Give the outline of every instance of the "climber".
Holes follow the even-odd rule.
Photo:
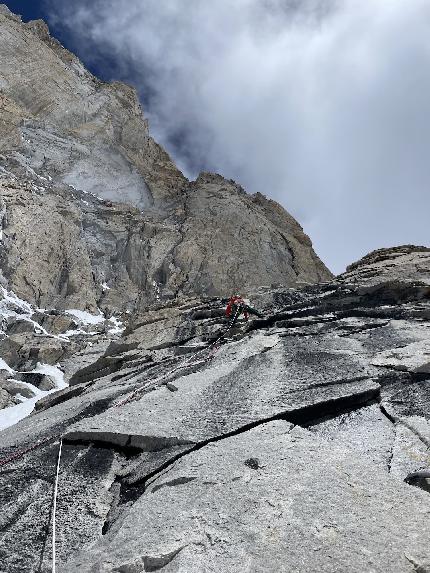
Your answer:
[[[233,295],[230,299],[226,308],[226,316],[231,319],[230,327],[239,319],[239,318],[242,313],[246,321],[248,321],[249,313],[263,319],[263,315],[258,311],[246,303],[244,299],[239,295]]]

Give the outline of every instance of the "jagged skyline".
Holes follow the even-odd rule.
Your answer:
[[[427,191],[430,176],[424,151],[428,148],[428,106],[430,86],[425,25],[428,8],[421,0],[394,3],[346,2],[337,7],[331,2],[311,1],[299,3],[241,1],[232,9],[224,2],[213,4],[195,1],[179,12],[177,3],[102,1],[87,6],[79,1],[70,6],[64,2],[5,2],[10,8],[28,17],[45,16],[54,35],[79,55],[86,65],[101,78],[126,80],[138,87],[153,134],[190,177],[203,169],[213,170],[239,181],[251,193],[259,191],[277,200],[297,218],[310,236],[319,255],[334,272],[340,272],[349,263],[372,249],[403,243],[427,244],[426,218],[430,197]]]
[[[202,172],[194,182],[187,179],[151,135],[135,89],[124,83],[100,81],[50,34],[44,21],[25,22],[0,4],[0,501],[1,513],[0,560],[2,573],[141,573],[154,570],[175,573],[301,573],[430,571],[430,466],[430,248],[411,245],[379,249],[352,263],[346,272],[334,278],[315,253],[300,224],[280,204],[215,173]],[[274,0],[260,0],[262,6],[274,5]]]

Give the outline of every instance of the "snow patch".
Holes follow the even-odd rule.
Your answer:
[[[14,425],[24,418],[28,416],[33,411],[35,403],[38,401],[39,397],[37,396],[33,398],[28,399],[21,403],[17,405],[7,408],[0,410],[0,431]]]
[[[9,366],[4,360],[5,359],[0,358],[0,370],[5,370],[10,373],[13,374],[16,372],[11,368]]]
[[[125,326],[123,324],[117,317],[113,316],[108,320],[115,326],[107,331],[110,334],[120,334],[125,330]]]
[[[22,386],[31,389],[36,396],[28,399],[18,394],[18,398],[24,400],[19,404],[0,410],[0,431],[14,425],[24,418],[31,414],[37,401],[47,395],[69,386],[64,379],[64,373],[56,366],[41,363],[37,363],[36,368],[30,372],[44,374],[49,376],[54,380],[56,387],[48,391],[43,391],[31,384],[18,381]],[[8,366],[7,368],[10,372],[15,373]]]
[[[8,318],[16,318],[31,323],[35,332],[41,334],[52,337],[57,338],[56,336],[50,334],[38,323],[31,318],[34,312],[34,310],[31,304],[21,299],[12,291],[7,291],[4,287],[0,287],[0,292],[2,296],[0,299],[0,322]],[[3,328],[0,327],[0,334],[4,332]]]
[[[56,385],[56,389],[63,389],[68,386],[64,380],[64,373],[56,366],[41,363],[37,363],[36,368],[31,372],[44,374],[49,376],[55,381]]]
[[[59,337],[66,340],[70,337],[72,336],[83,335],[90,335],[99,334],[94,332],[87,332],[81,329],[76,329],[74,330],[68,330],[64,333],[60,334]]]
[[[3,300],[1,302],[5,302],[14,305],[18,308],[24,313],[28,314],[32,314],[33,312],[32,306],[27,302],[21,299],[11,291],[9,293],[4,287],[0,287],[0,290],[3,296]]]
[[[105,322],[105,317],[101,311],[99,315],[93,315],[85,311],[80,310],[76,309],[69,309],[64,312],[67,314],[73,316],[84,325],[99,324]]]

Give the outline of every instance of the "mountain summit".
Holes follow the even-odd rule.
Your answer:
[[[4,230],[4,247],[10,255],[6,277],[17,294],[39,305],[73,306],[90,310],[97,305],[131,310],[138,304],[185,294],[228,295],[233,291],[249,290],[261,285],[281,284],[291,286],[301,282],[313,283],[329,279],[331,274],[315,254],[310,241],[300,226],[281,206],[259,194],[250,196],[236,183],[214,174],[203,173],[192,183],[177,169],[167,154],[151,137],[135,91],[132,87],[118,82],[103,83],[88,72],[77,58],[51,37],[45,22],[36,21],[25,24],[3,7],[0,13],[0,76],[1,96],[0,151],[3,155],[3,168],[17,176],[14,192],[10,191],[10,181],[2,181],[4,208],[9,224]],[[32,268],[13,263],[13,252],[19,252]],[[27,240],[36,220],[37,230],[30,244]],[[51,254],[47,263],[45,253],[48,249]],[[100,289],[106,282],[110,291]]]

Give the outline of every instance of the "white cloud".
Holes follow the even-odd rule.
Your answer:
[[[89,3],[76,0],[71,8],[59,1],[51,5],[54,26],[64,26],[87,62],[96,49],[114,59],[119,67],[116,73],[140,87],[154,136],[165,145],[182,168],[192,177],[199,168],[214,170],[241,182],[249,192],[261,192],[280,201],[300,221],[310,235],[318,253],[335,272],[372,249],[402,243],[429,243],[427,218],[430,207],[430,163],[427,155],[430,148],[430,3],[426,0],[217,0],[100,0]]]

